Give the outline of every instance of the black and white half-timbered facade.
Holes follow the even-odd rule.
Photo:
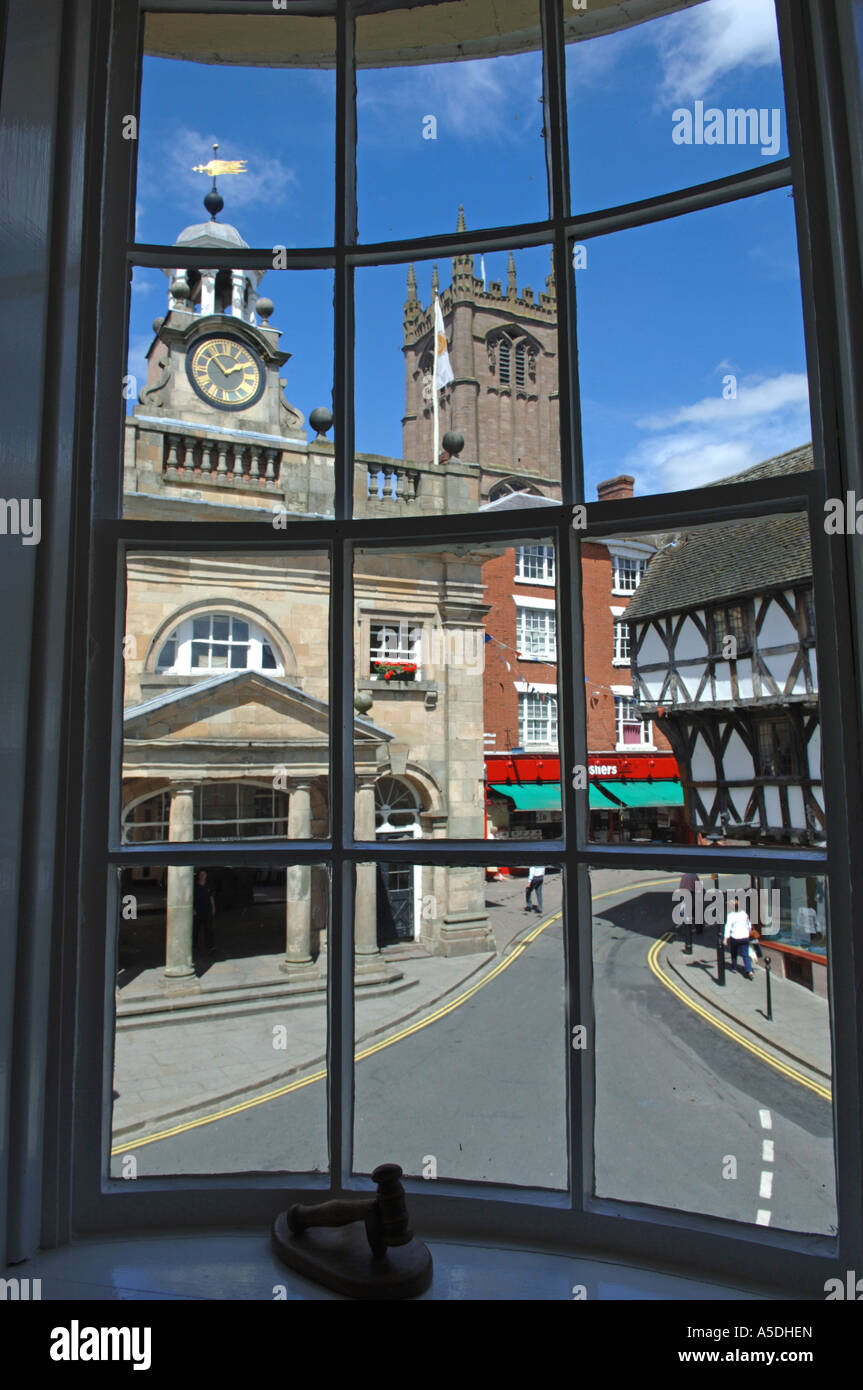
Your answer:
[[[792,513],[702,526],[665,539],[626,611],[631,637],[633,688],[642,717],[655,720],[669,738],[680,768],[692,831],[759,843],[819,844],[825,837],[821,768],[821,747],[812,594],[812,562],[805,514]],[[811,445],[764,462],[740,475],[739,479],[798,472],[812,465]]]

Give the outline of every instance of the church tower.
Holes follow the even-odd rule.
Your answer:
[[[515,260],[510,252],[506,288],[494,280],[487,285],[475,273],[473,254],[456,255],[452,260],[451,284],[439,294],[454,379],[441,393],[441,430],[459,432],[465,440],[460,461],[480,466],[480,505],[500,486],[525,484],[551,497],[560,493],[556,293],[553,273],[546,278],[545,290],[536,295],[531,287],[518,288]],[[414,266],[410,266],[404,314],[403,350],[405,357],[406,407],[403,419],[403,455],[406,460],[429,463],[433,446],[432,408],[433,302],[424,308],[418,297]],[[465,230],[464,209],[459,207],[457,230]],[[436,289],[439,275],[435,265],[432,286]]]

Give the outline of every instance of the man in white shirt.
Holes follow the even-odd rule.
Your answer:
[[[742,956],[745,979],[752,980],[753,974],[749,948],[749,942],[752,931],[752,925],[747,913],[738,909],[738,899],[733,893],[728,896],[728,911],[724,931],[724,945],[730,945],[732,971],[736,971],[738,953]]]
[[[529,874],[525,902],[525,911],[533,910],[542,914],[542,892],[545,870],[544,866],[529,867]],[[532,891],[536,895],[536,906],[532,909],[530,900]]]

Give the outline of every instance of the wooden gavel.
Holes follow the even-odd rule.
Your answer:
[[[295,1204],[287,1210],[287,1223],[292,1233],[298,1236],[311,1227],[340,1227],[363,1219],[372,1255],[376,1259],[384,1259],[389,1247],[407,1245],[414,1236],[409,1226],[405,1192],[401,1179],[403,1169],[396,1163],[384,1163],[375,1168],[371,1175],[377,1186],[377,1194],[371,1198],[337,1199],[314,1205]]]

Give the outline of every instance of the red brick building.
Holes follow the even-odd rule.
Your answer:
[[[557,652],[555,614],[555,559],[552,547],[536,543],[512,548],[484,565],[485,600],[488,605],[484,699],[489,835],[536,839],[555,834],[560,825],[560,768],[557,731]],[[655,550],[643,539],[618,538],[584,542],[582,560],[591,834],[598,841],[625,839],[686,839],[680,783],[668,741],[654,722],[639,719],[633,695],[626,609]],[[602,501],[632,495],[634,479],[623,475],[598,486]]]

